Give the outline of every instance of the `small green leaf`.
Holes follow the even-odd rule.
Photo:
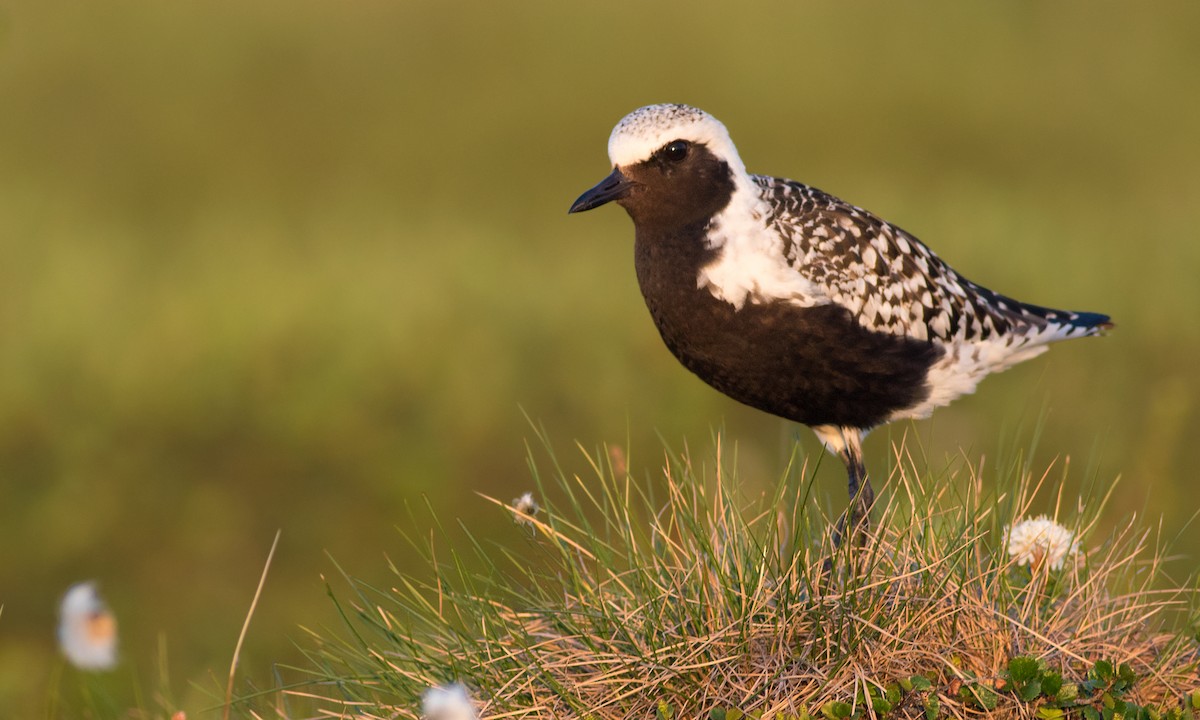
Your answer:
[[[744,716],[744,712],[739,709],[735,708],[731,708],[726,711],[726,720],[743,720]]]
[[[674,709],[664,700],[659,700],[657,704],[656,715],[659,720],[673,720],[674,716]]]
[[[1071,683],[1064,683],[1054,696],[1056,701],[1063,704],[1072,703],[1077,699],[1079,691],[1078,685]]]
[[[1121,663],[1118,669],[1118,677],[1129,685],[1131,686],[1137,682],[1138,676],[1128,663]]]
[[[856,689],[854,704],[856,706],[862,706],[870,701],[874,697],[875,693],[874,687],[868,685],[865,689],[860,685]]]
[[[1044,706],[1036,710],[1036,715],[1043,720],[1060,720],[1065,716],[1065,711],[1059,708]]]
[[[936,694],[930,694],[924,701],[923,705],[924,709],[924,715],[927,720],[937,720],[940,709],[940,702]]]
[[[1063,685],[1064,681],[1062,675],[1056,672],[1050,671],[1043,674],[1041,679],[1042,689],[1042,694],[1048,697],[1055,698],[1057,697]]]
[[[1101,715],[1098,711],[1091,707],[1083,707],[1083,713],[1085,720],[1101,720]]]
[[[899,703],[901,699],[900,686],[894,682],[886,686],[884,695],[887,700],[894,705]]]
[[[727,720],[727,713],[725,709],[721,708],[713,708],[709,713],[710,720]]]
[[[994,710],[998,701],[997,693],[992,689],[982,685],[974,684],[962,686],[958,693],[960,700],[967,704],[972,704],[984,710]]]
[[[1010,679],[1016,684],[1021,685],[1037,678],[1040,674],[1040,669],[1037,660],[1031,657],[1025,656],[1020,656],[1011,659],[1008,664],[1008,674]]]
[[[1190,704],[1192,710],[1200,711],[1200,690],[1195,690],[1190,693]]]
[[[1031,702],[1040,696],[1042,691],[1042,684],[1040,680],[1034,679],[1021,687],[1018,693],[1018,697],[1025,702]]]
[[[994,690],[985,686],[976,686],[979,702],[984,709],[993,710],[996,708],[998,701],[998,695]]]
[[[1105,684],[1111,683],[1115,675],[1112,663],[1104,660],[1097,661],[1087,675],[1100,681]]]
[[[919,675],[914,675],[909,678],[909,682],[912,690],[923,691],[931,689],[932,685],[931,681],[926,677]]]

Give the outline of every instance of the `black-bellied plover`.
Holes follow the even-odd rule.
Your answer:
[[[964,279],[913,236],[870,213],[815,188],[786,179],[748,174],[723,124],[702,110],[684,105],[662,104],[638,108],[616,124],[608,143],[612,173],[577,199],[570,209],[573,214],[615,201],[626,210],[635,224],[635,268],[642,293],[663,340],[680,362],[712,387],[745,404],[812,427],[824,445],[846,463],[851,499],[850,524],[865,531],[874,496],[862,459],[861,441],[869,430],[892,420],[924,417],[974,388],[983,377],[1040,354],[1051,341],[1096,334],[1112,325],[1104,314],[1055,310],[1015,301]]]

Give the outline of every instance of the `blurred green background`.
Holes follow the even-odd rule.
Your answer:
[[[1165,537],[1183,536],[1180,575],[1195,568],[1200,534],[1184,528],[1197,505],[1200,321],[1200,3],[745,3],[723,7],[616,0],[600,3],[118,1],[0,4],[0,716],[39,716],[59,692],[68,718],[81,679],[58,658],[53,636],[57,599],[72,581],[97,578],[121,621],[124,664],[103,683],[116,706],[158,706],[133,688],[165,689],[194,713],[224,673],[275,529],[283,539],[242,658],[246,674],[267,681],[274,661],[297,661],[293,640],[334,617],[319,576],[335,572],[325,550],[351,573],[386,584],[385,552],[404,568],[405,503],[429,502],[445,519],[508,524],[476,491],[506,500],[529,488],[522,407],[569,455],[571,442],[630,444],[635,473],[653,472],[665,441],[702,447],[718,425],[737,443],[744,475],[776,479],[793,434],[788,425],[727,401],[682,370],[661,345],[635,287],[631,223],[616,207],[568,218],[567,206],[607,172],[606,137],[625,112],[649,102],[691,102],[724,120],[751,171],[794,177],[867,207],[916,234],[972,280],[1033,303],[1111,313],[1119,327],[1106,339],[1070,342],[985,384],[929,421],[892,430],[918,433],[933,459],[1028,448],[1039,413],[1048,411],[1033,466],[1071,456],[1072,479],[1121,477],[1114,510],[1161,516]],[[844,503],[841,467],[828,461],[820,470],[834,504]],[[869,464],[886,463],[887,432],[868,441]]]

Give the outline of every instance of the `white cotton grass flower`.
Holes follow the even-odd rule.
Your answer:
[[[94,671],[109,670],[117,664],[117,626],[115,618],[98,594],[95,583],[90,581],[76,584],[69,588],[61,601],[58,634],[61,650],[71,663],[82,670]]]
[[[527,492],[512,501],[512,509],[521,514],[514,514],[514,519],[518,524],[531,525],[533,524],[530,519],[540,511],[540,507],[534,498],[531,492]]]
[[[426,720],[478,720],[471,698],[466,688],[460,682],[437,687],[433,687],[426,690],[422,697],[422,712]]]
[[[1044,515],[1034,518],[1024,520],[1011,526],[1006,534],[1007,553],[1020,565],[1031,565],[1035,568],[1047,563],[1051,569],[1058,570],[1062,568],[1067,557],[1078,552],[1078,542],[1070,530]]]

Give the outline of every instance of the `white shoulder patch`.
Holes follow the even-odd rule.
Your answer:
[[[761,303],[783,301],[806,307],[828,303],[830,299],[823,289],[803,275],[785,257],[784,238],[766,222],[771,208],[744,172],[735,174],[735,192],[728,206],[711,220],[707,235],[710,248],[720,250],[717,259],[702,268],[697,279],[697,286],[708,289],[713,295],[740,310],[747,303]]]

